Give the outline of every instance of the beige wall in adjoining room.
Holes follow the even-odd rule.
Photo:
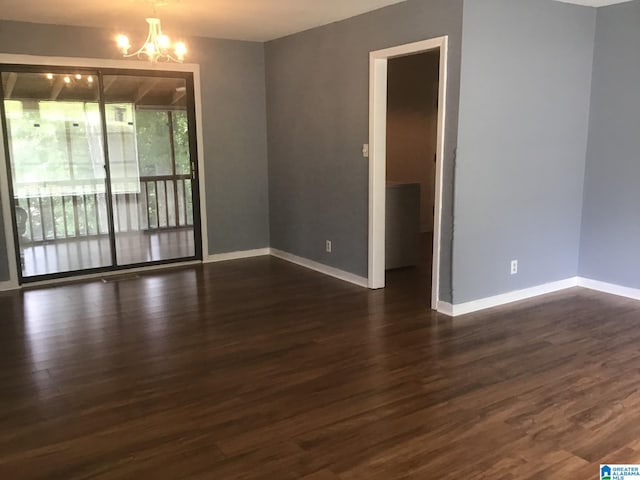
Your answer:
[[[435,192],[435,163],[437,132],[439,63],[439,51],[433,51],[389,60],[388,68],[387,162],[387,181],[420,183],[421,191],[420,219],[422,232],[433,232],[433,211]]]

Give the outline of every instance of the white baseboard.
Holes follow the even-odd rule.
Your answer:
[[[640,289],[628,287],[590,279],[582,277],[573,277],[567,279],[495,296],[455,305],[445,302],[438,302],[437,311],[442,314],[454,317],[471,313],[546,294],[577,286],[588,289],[632,299],[640,300]]]
[[[436,310],[437,312],[451,317],[453,316],[454,308],[452,304],[447,302],[439,301],[438,301]]]
[[[276,249],[271,249],[271,255],[281,259],[307,268],[324,274],[368,289],[368,279],[339,269],[332,267]]]
[[[204,263],[211,263],[218,262],[241,259],[257,257],[270,255],[270,248],[261,248],[263,249],[258,249],[217,254],[209,255],[204,261]]]
[[[578,277],[578,286],[589,289],[601,292],[620,296],[637,300],[640,300],[640,289],[632,288],[586,278],[582,277]]]
[[[18,283],[11,281],[3,281],[5,282],[0,282],[0,291],[7,291],[20,289],[20,287]]]
[[[452,316],[459,316],[523,300],[550,293],[573,287],[578,286],[578,277],[573,277],[567,279],[536,286],[499,295],[459,304],[452,305]]]

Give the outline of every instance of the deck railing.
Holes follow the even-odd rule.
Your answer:
[[[109,225],[104,180],[69,181],[49,182],[45,184],[18,184],[14,186],[16,195],[15,204],[28,214],[22,241],[32,243],[93,237],[109,234]],[[141,176],[139,189],[125,193],[113,193],[114,233],[143,232],[193,227],[192,181],[190,175]]]

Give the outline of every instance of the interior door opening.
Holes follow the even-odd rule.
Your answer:
[[[202,259],[198,192],[193,81],[192,73],[50,67],[2,66],[2,119],[18,270],[21,283],[149,265]]]
[[[388,60],[386,161],[385,254],[386,286],[413,293],[418,299],[425,299],[425,292],[431,291],[435,200],[438,105],[440,50],[433,50],[395,58]]]
[[[393,282],[397,272],[386,272],[401,267],[414,267],[413,273],[404,272],[405,282],[416,291],[417,300],[434,309],[439,309],[440,277],[440,251],[442,215],[443,169],[445,148],[448,48],[448,36],[435,38],[370,52],[369,204],[368,267],[368,287],[374,289],[384,288],[388,279]]]

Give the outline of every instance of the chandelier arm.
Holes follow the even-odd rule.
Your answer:
[[[123,57],[127,58],[136,57],[140,59],[147,58],[151,63],[162,62],[174,62],[181,63],[184,59],[185,48],[183,42],[177,42],[174,46],[176,53],[176,57],[170,53],[172,47],[167,36],[162,33],[161,22],[159,18],[155,17],[150,17],[146,19],[149,28],[147,38],[141,47],[135,51],[130,53],[126,52],[129,46],[126,36],[122,36],[126,44],[123,48]]]

